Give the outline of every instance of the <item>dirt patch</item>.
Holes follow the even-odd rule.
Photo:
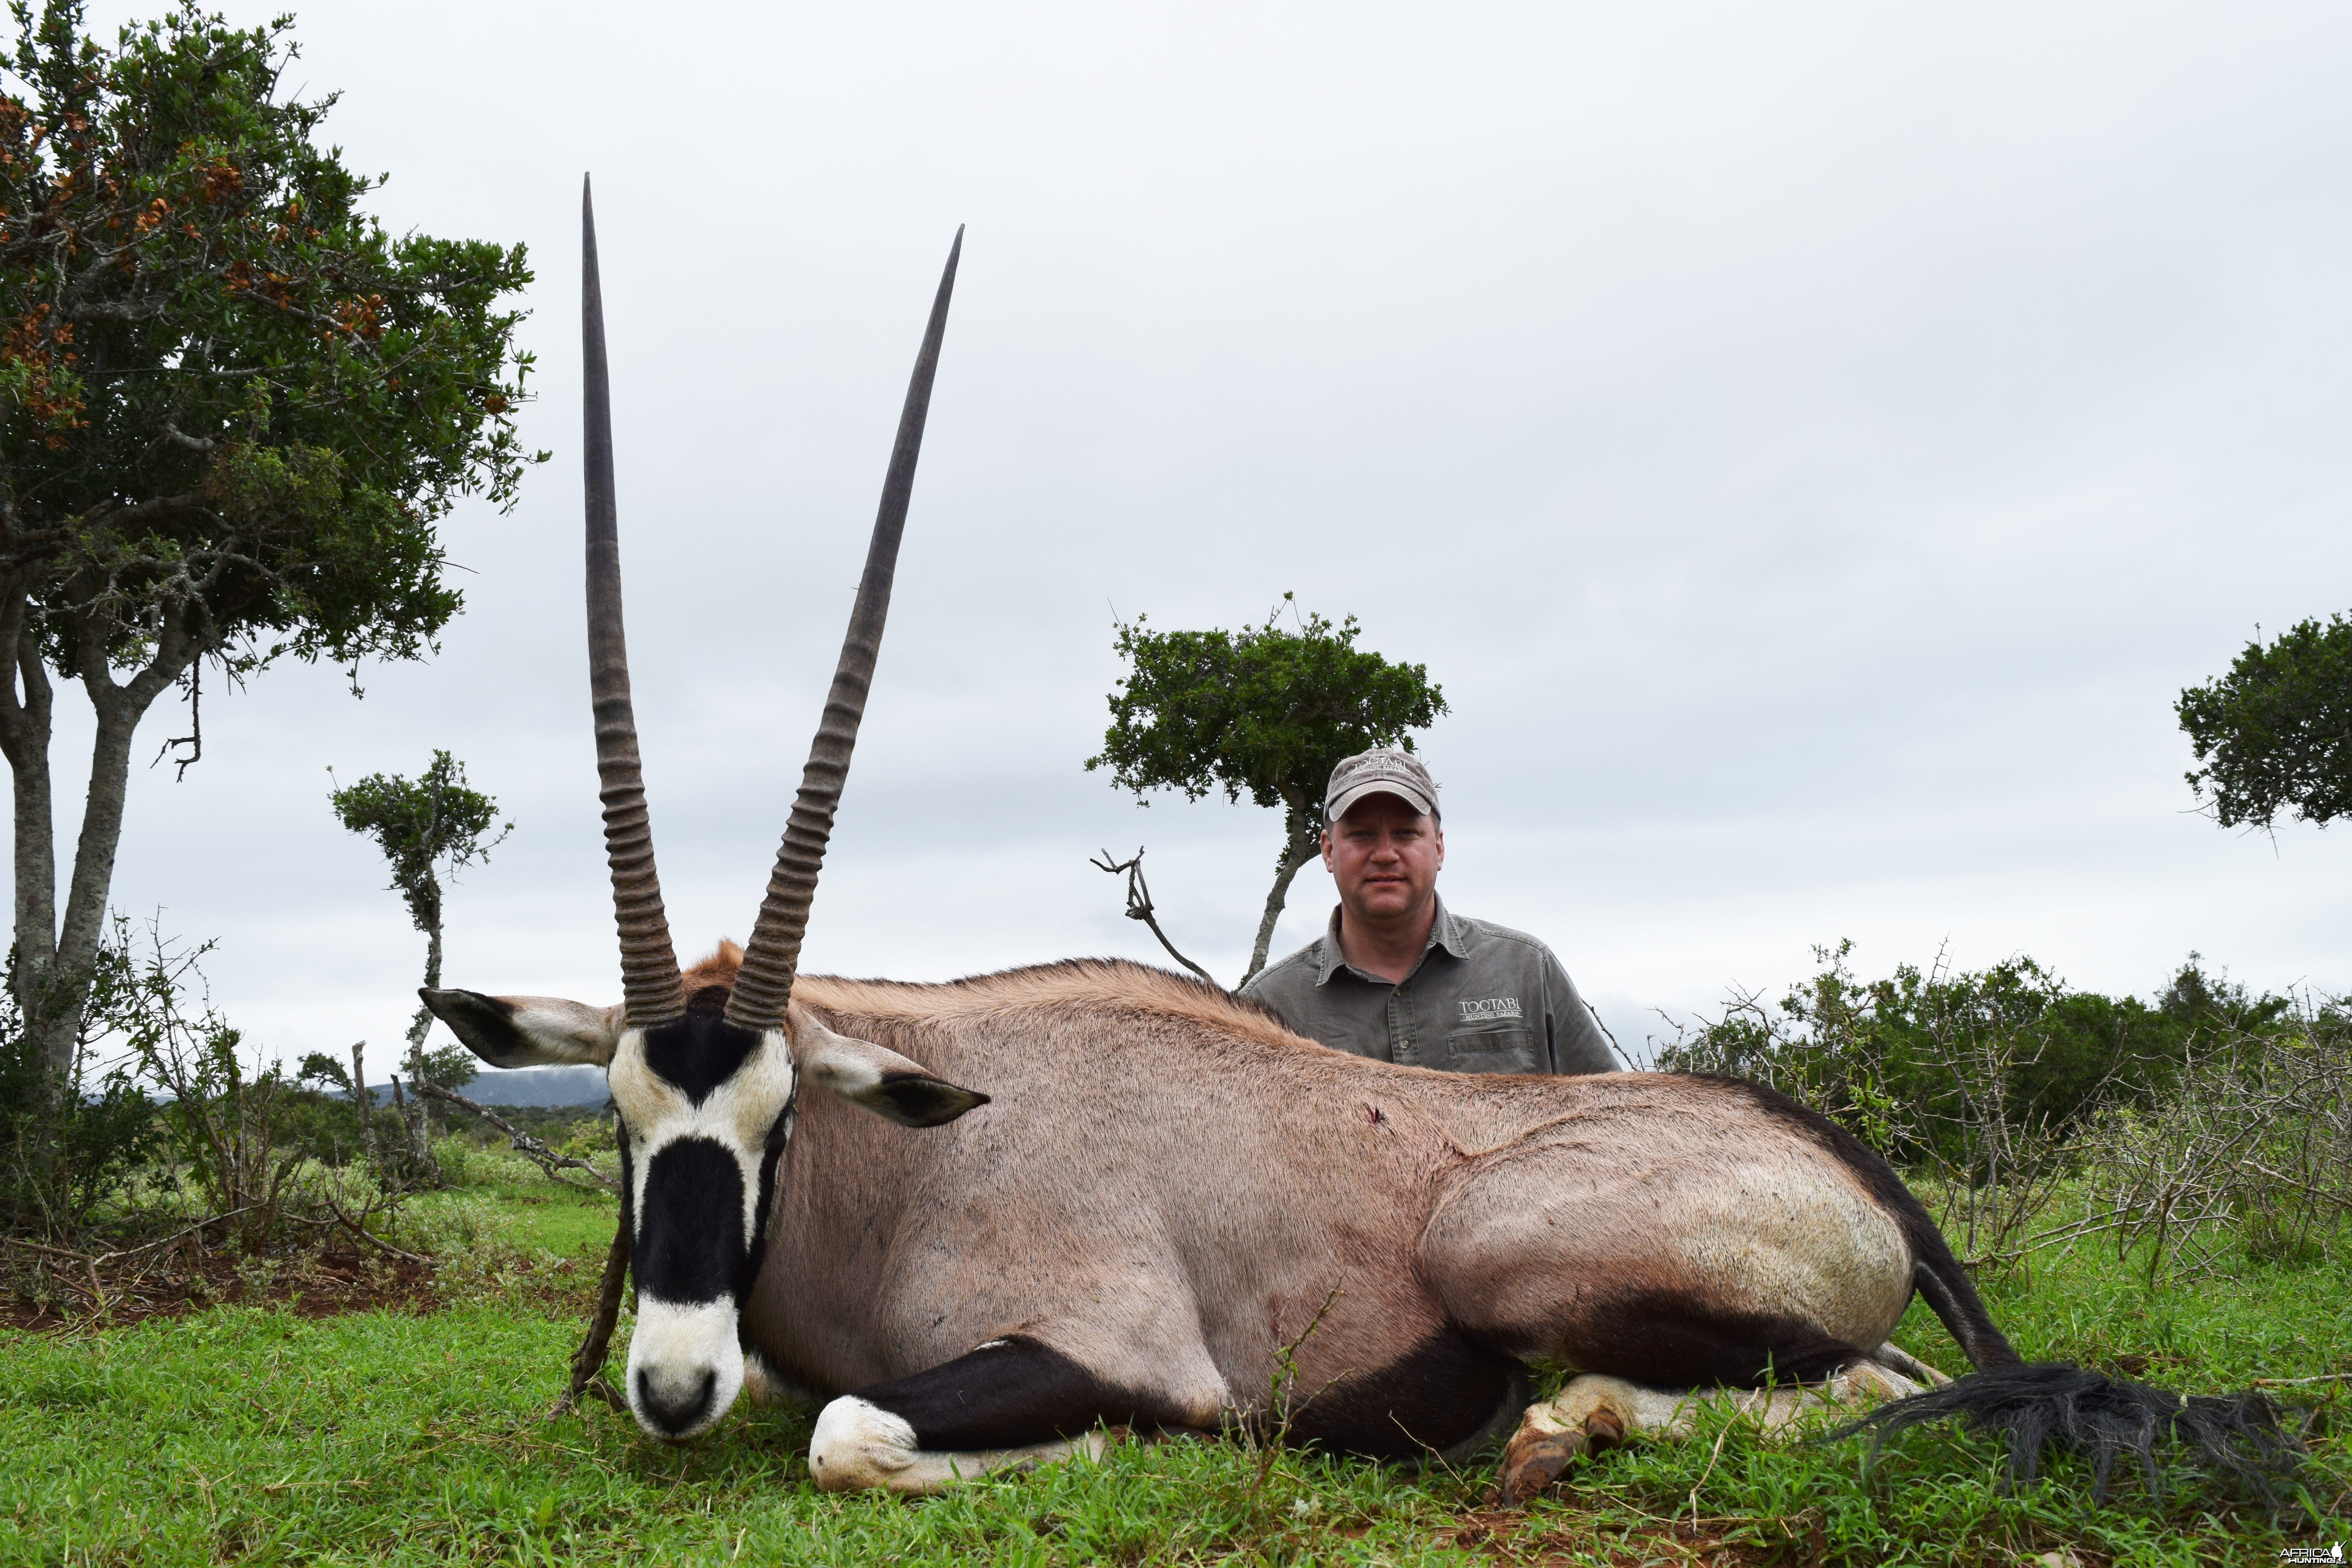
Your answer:
[[[225,1248],[177,1247],[134,1268],[93,1268],[68,1255],[28,1255],[19,1247],[9,1247],[0,1284],[0,1326],[38,1331],[128,1324],[156,1317],[176,1318],[224,1304],[282,1307],[311,1320],[373,1310],[422,1313],[486,1294],[525,1297],[558,1311],[585,1310],[593,1302],[597,1270],[576,1258],[502,1258],[488,1265],[469,1258],[454,1272],[431,1260],[410,1260],[368,1252],[329,1249],[250,1255]]]

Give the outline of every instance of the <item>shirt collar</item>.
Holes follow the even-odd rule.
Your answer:
[[[1423,963],[1430,949],[1441,947],[1455,958],[1465,958],[1466,934],[1444,905],[1442,898],[1433,894],[1435,909],[1430,934],[1424,947]],[[1347,967],[1340,942],[1341,906],[1335,905],[1328,922],[1316,984],[1318,987],[1328,983],[1334,974]]]

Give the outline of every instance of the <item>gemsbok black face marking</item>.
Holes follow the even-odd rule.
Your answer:
[[[631,1406],[646,1432],[672,1439],[700,1433],[733,1404],[745,1376],[737,1318],[756,1268],[801,1073],[823,1089],[908,1126],[936,1126],[985,1102],[987,1097],[938,1081],[906,1057],[835,1035],[789,1006],[801,939],[879,647],[960,251],[960,230],[940,284],[908,390],[841,661],[771,881],[740,963],[723,985],[697,987],[691,1002],[670,941],[658,885],[637,750],[622,614],[609,389],[593,206],[583,185],[583,294],[588,637],[599,773],[623,969],[625,1004],[604,1011],[548,998],[495,998],[457,990],[427,992],[425,1001],[476,1053],[500,1068],[541,1062],[594,1062],[606,1067],[624,1142],[625,1202],[639,1299],[626,1382]]]

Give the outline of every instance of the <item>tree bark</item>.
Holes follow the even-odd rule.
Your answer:
[[[364,1040],[352,1044],[352,1050],[353,1102],[360,1115],[363,1146],[371,1172],[382,1177],[383,1164],[373,1117],[374,1105],[372,1094],[366,1086],[363,1062]]]
[[[56,876],[52,784],[47,755],[52,733],[53,692],[23,595],[11,594],[0,614],[0,637],[11,658],[10,678],[0,685],[0,751],[11,766],[14,786],[14,963],[7,981],[28,1030],[38,1027],[40,1002],[56,949]]]
[[[437,880],[428,873],[426,887],[429,898],[419,906],[428,918],[423,921],[429,941],[424,985],[425,989],[440,988],[443,953],[443,936]],[[428,1007],[419,1006],[407,1035],[409,1049],[407,1064],[412,1083],[422,1084],[426,1080],[424,1047],[435,1018]],[[411,1130],[415,1157],[421,1170],[430,1167],[429,1140],[434,1127],[428,1102],[420,1094],[415,1111],[415,1121]]]
[[[1288,822],[1289,833],[1277,863],[1276,878],[1268,895],[1248,968],[1234,989],[1237,991],[1244,986],[1265,967],[1276,927],[1286,904],[1287,892],[1297,871],[1316,858],[1319,850],[1319,831],[1292,817]]]
[[[98,720],[89,784],[61,924],[58,910],[54,794],[47,753],[52,738],[53,689],[44,663],[35,613],[19,581],[0,598],[0,646],[11,650],[11,678],[0,683],[0,751],[11,766],[14,786],[14,963],[7,982],[21,1009],[27,1040],[39,1050],[55,1084],[63,1085],[71,1073],[96,954],[103,935],[111,874],[121,837],[133,732],[150,705],[187,669],[202,649],[179,616],[168,615],[149,663],[118,685],[107,663],[103,618],[90,616],[79,626],[80,677]]]
[[[105,654],[106,622],[92,616],[77,627],[82,684],[97,715],[89,781],[62,921],[55,930],[47,973],[31,975],[40,1003],[37,1026],[28,1008],[27,1030],[39,1039],[54,1071],[68,1072],[87,1003],[95,957],[103,936],[111,875],[121,840],[134,731],[153,701],[184,673],[200,651],[177,616],[168,616],[152,658],[126,682],[115,682]]]

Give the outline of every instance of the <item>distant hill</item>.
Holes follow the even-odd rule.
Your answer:
[[[555,1108],[601,1106],[610,1098],[604,1071],[597,1067],[573,1066],[480,1070],[473,1081],[458,1091],[483,1105]],[[370,1086],[379,1103],[390,1103],[391,1087],[388,1082]]]

